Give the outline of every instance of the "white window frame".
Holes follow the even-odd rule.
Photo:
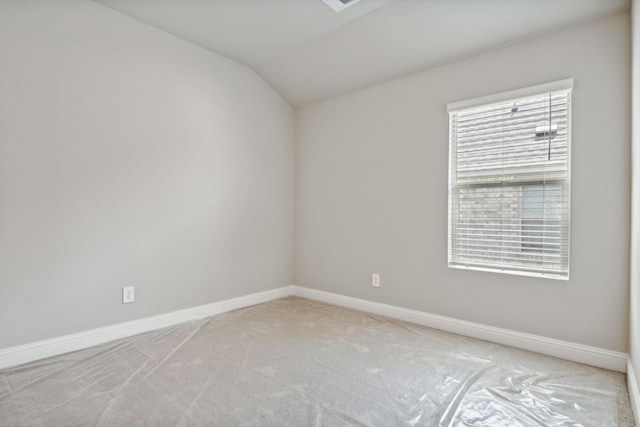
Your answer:
[[[570,181],[571,145],[571,100],[573,85],[573,78],[548,83],[453,103],[446,105],[450,117],[449,126],[449,192],[448,215],[448,266],[452,268],[496,272],[564,280],[568,280],[569,276],[570,256],[570,193],[571,185]],[[566,236],[567,240],[566,247],[566,272],[559,273],[546,271],[542,268],[536,271],[532,269],[520,269],[506,262],[502,265],[496,266],[494,262],[484,265],[480,262],[466,263],[456,259],[452,249],[453,241],[453,223],[458,220],[456,210],[453,205],[453,191],[462,187],[456,182],[455,173],[458,169],[454,157],[454,136],[452,130],[452,114],[465,110],[518,101],[536,96],[558,93],[568,93],[567,122],[567,142],[566,177],[559,182],[566,188],[566,206]],[[554,130],[542,124],[536,128],[536,132],[549,132]],[[535,180],[522,182],[522,186],[535,185]],[[495,188],[501,184],[494,184]],[[521,213],[521,219],[525,217]]]

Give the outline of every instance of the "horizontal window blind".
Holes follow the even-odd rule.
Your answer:
[[[558,278],[568,278],[569,256],[569,196],[570,124],[570,88],[522,97],[507,98],[500,102],[459,109],[450,109],[449,220],[449,266],[477,268]]]

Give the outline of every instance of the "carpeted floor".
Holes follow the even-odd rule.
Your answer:
[[[300,298],[290,297],[106,344],[0,372],[0,426],[343,426],[347,425],[382,426],[418,425],[423,426],[633,426],[633,418],[622,374],[442,332],[428,328]]]

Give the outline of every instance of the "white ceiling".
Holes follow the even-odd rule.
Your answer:
[[[631,0],[362,0],[337,14],[320,0],[95,0],[105,5],[251,67],[296,107],[307,104],[442,64],[474,54],[627,11]]]

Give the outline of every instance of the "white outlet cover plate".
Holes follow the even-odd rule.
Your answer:
[[[123,304],[135,302],[135,288],[133,287],[123,287],[122,290],[122,300]]]
[[[378,274],[374,273],[373,275],[372,273],[372,280],[371,285],[374,287],[380,287],[380,274]]]

